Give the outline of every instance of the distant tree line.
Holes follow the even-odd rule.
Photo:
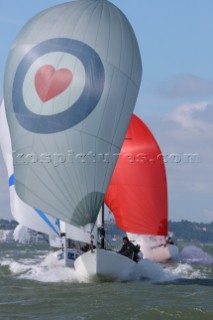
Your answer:
[[[15,229],[18,224],[15,220],[14,222],[14,220],[10,221],[4,219],[0,219],[0,230],[11,230]]]
[[[181,240],[190,242],[213,243],[213,222],[209,223],[200,223],[192,222],[185,220],[181,220],[183,221],[177,222],[169,221],[169,231],[173,233],[175,240]],[[108,223],[106,222],[105,226],[107,232],[110,237],[116,236],[120,241],[125,234],[125,232],[118,228],[116,224],[112,222]],[[15,229],[18,223],[14,220],[10,221],[4,219],[0,219],[0,230],[4,230]]]
[[[177,222],[169,221],[169,232],[173,232],[174,236],[177,240],[181,239],[188,242],[196,242],[209,243],[213,243],[213,222],[209,223],[200,223],[192,222],[185,220],[181,220],[183,221]]]
[[[213,222],[209,223],[200,223],[192,222],[185,220],[181,220],[183,221],[177,222],[169,221],[169,232],[172,232],[174,237],[175,242],[179,240],[183,240],[185,242],[189,242],[213,243]],[[120,241],[125,234],[125,232],[119,229],[115,223],[109,223],[111,224],[106,223],[105,225],[107,233],[111,235],[111,236],[116,235],[117,240],[118,238]]]

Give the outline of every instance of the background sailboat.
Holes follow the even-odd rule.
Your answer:
[[[137,116],[133,115],[123,144],[119,158],[117,163],[105,197],[105,202],[114,215],[116,223],[120,228],[126,232],[131,240],[140,245],[145,258],[158,262],[166,260],[177,254],[177,247],[173,246],[164,246],[165,242],[165,237],[168,233],[168,211],[167,188],[166,173],[161,150],[153,135],[145,124],[137,117]]]

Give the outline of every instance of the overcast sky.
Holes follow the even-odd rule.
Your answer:
[[[205,222],[213,221],[213,154],[212,150],[213,128],[213,46],[212,42],[213,26],[212,14],[213,10],[213,0],[112,0],[126,15],[130,21],[136,34],[141,52],[143,67],[143,76],[140,92],[134,112],[147,124],[153,133],[166,157],[166,163],[169,197],[169,216],[171,220],[178,221],[185,219],[192,221]],[[1,31],[0,62],[0,97],[3,97],[3,85],[4,67],[10,47],[20,29],[33,15],[46,8],[63,2],[58,0],[33,1],[25,0],[9,0],[0,2],[0,27]],[[0,156],[0,217],[10,217],[8,190],[6,173],[1,154]],[[194,154],[190,163],[187,159],[187,154]]]

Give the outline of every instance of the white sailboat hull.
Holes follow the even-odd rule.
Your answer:
[[[115,252],[102,249],[97,249],[93,251],[94,252],[89,251],[83,254],[76,259],[74,263],[74,267],[78,273],[90,278],[96,277],[100,279],[104,279],[113,280],[122,279],[126,274],[130,274],[134,269],[137,265],[137,263],[130,259],[122,255]]]

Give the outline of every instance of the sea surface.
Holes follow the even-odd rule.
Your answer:
[[[20,319],[63,320],[121,320],[178,319],[197,320],[213,319],[213,245],[203,247],[189,246],[183,248],[178,259],[175,263],[159,264],[144,260],[141,264],[140,271],[128,278],[118,282],[91,282],[80,276],[72,269],[64,267],[62,263],[57,260],[55,253],[50,251],[47,245],[0,244],[0,320]]]

